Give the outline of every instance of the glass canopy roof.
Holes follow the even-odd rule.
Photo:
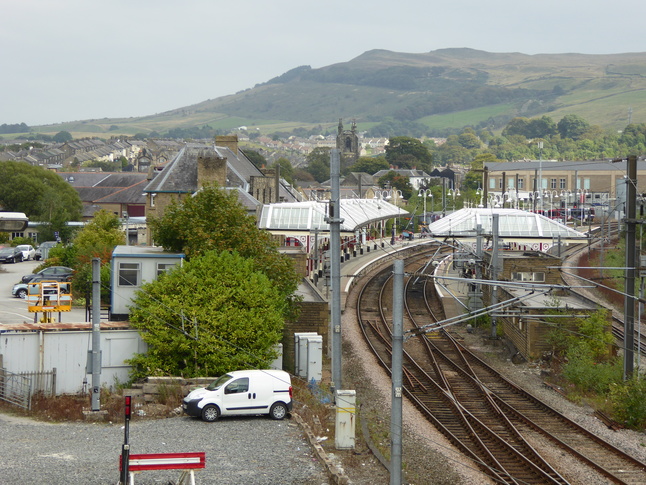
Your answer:
[[[586,239],[586,235],[583,233],[542,215],[515,209],[477,208],[470,208],[457,211],[429,225],[429,231],[436,237],[448,236],[459,237],[472,237],[476,235],[477,224],[481,225],[483,234],[492,234],[492,226],[493,214],[499,214],[499,236],[505,238],[549,238]]]
[[[329,224],[325,221],[328,209],[328,201],[305,201],[307,202],[280,203],[264,205],[259,223],[259,228],[276,231],[284,230],[293,231],[310,231],[316,229],[323,231],[329,231]],[[408,215],[409,213],[395,205],[380,199],[340,199],[340,217],[343,221],[341,225],[341,232],[352,232],[373,222]]]

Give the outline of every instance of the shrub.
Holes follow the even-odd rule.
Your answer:
[[[622,383],[617,383],[610,386],[610,399],[612,403],[614,411],[614,418],[618,421],[623,423],[630,428],[643,430],[646,426],[646,380],[640,380],[637,376],[632,379]]]

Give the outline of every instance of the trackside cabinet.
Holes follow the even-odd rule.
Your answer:
[[[335,445],[336,449],[355,449],[356,408],[355,406],[356,400],[356,390],[338,390],[335,392],[336,404],[335,437]]]

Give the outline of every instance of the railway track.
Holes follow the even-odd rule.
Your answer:
[[[646,465],[636,460],[590,433],[510,382],[467,350],[444,329],[406,339],[404,360],[404,390],[407,396],[439,431],[495,481],[501,483],[568,483],[567,471],[559,470],[561,463],[551,463],[529,443],[542,443],[572,456],[611,482],[631,484],[646,483]],[[367,342],[385,369],[390,372],[391,358],[390,311],[392,304],[391,267],[387,267],[376,274],[362,285],[358,299],[357,310],[358,321]],[[410,336],[421,327],[428,328],[442,318],[440,306],[429,278],[420,277],[420,273],[427,270],[429,257],[438,257],[439,247],[430,246],[406,260],[406,273],[416,275],[406,280],[404,325]]]

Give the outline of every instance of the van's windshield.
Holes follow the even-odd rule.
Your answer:
[[[231,375],[226,374],[221,376],[206,387],[207,390],[212,391],[217,389],[227,382],[233,378]]]

